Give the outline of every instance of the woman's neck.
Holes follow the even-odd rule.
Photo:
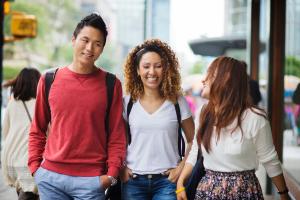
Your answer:
[[[141,97],[142,100],[148,100],[153,101],[162,100],[163,98],[160,94],[158,90],[145,90],[143,95]]]

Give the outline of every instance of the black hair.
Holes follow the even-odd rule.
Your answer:
[[[20,100],[25,101],[29,100],[32,98],[36,98],[36,93],[38,82],[40,78],[41,74],[40,73],[37,69],[33,68],[26,68],[22,69],[16,78],[9,82],[12,87],[12,91],[11,89],[13,95],[16,100]]]
[[[93,13],[83,18],[77,25],[73,33],[73,35],[76,39],[77,37],[77,36],[80,32],[85,26],[90,26],[99,30],[103,34],[104,38],[104,44],[102,45],[105,45],[107,36],[108,34],[107,27],[104,21],[100,15],[95,13]]]

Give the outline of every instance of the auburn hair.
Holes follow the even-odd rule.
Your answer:
[[[254,112],[265,117],[267,116],[263,110],[253,105],[249,93],[249,78],[246,71],[247,67],[246,63],[230,57],[221,56],[215,59],[208,68],[206,79],[211,81],[209,98],[209,102],[201,111],[199,119],[199,127],[197,135],[197,140],[200,147],[202,143],[208,153],[211,148],[211,140],[214,128],[217,134],[217,139],[220,139],[220,130],[228,126],[237,118],[237,123],[231,133],[233,133],[239,127],[243,133],[241,126],[242,119],[242,115],[246,109],[250,108]],[[255,111],[257,109],[262,112]]]

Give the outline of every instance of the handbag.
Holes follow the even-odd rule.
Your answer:
[[[32,118],[31,117],[28,109],[25,102],[23,100],[22,102],[24,107],[26,111],[28,118],[31,124],[32,121]]]
[[[186,184],[185,184],[187,199],[190,200],[194,200],[197,188],[198,185],[200,181],[205,174],[205,169],[203,163],[203,157],[200,149],[198,149],[198,154],[197,161],[193,168],[192,172]]]

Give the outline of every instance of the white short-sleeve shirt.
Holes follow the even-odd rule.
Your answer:
[[[129,120],[127,118],[127,105],[131,96],[125,96],[123,100],[124,106],[124,111],[123,115],[126,121],[129,121],[129,124],[131,133],[131,143],[128,147],[127,152],[127,167],[131,169],[133,173],[142,174],[154,174],[161,173],[171,168],[176,167],[180,159],[178,152],[178,122],[174,104],[167,100],[153,113],[149,114],[142,106],[138,99],[133,105],[129,116]],[[179,97],[178,102],[181,113],[181,119],[184,120],[192,116],[188,104],[184,97]]]

